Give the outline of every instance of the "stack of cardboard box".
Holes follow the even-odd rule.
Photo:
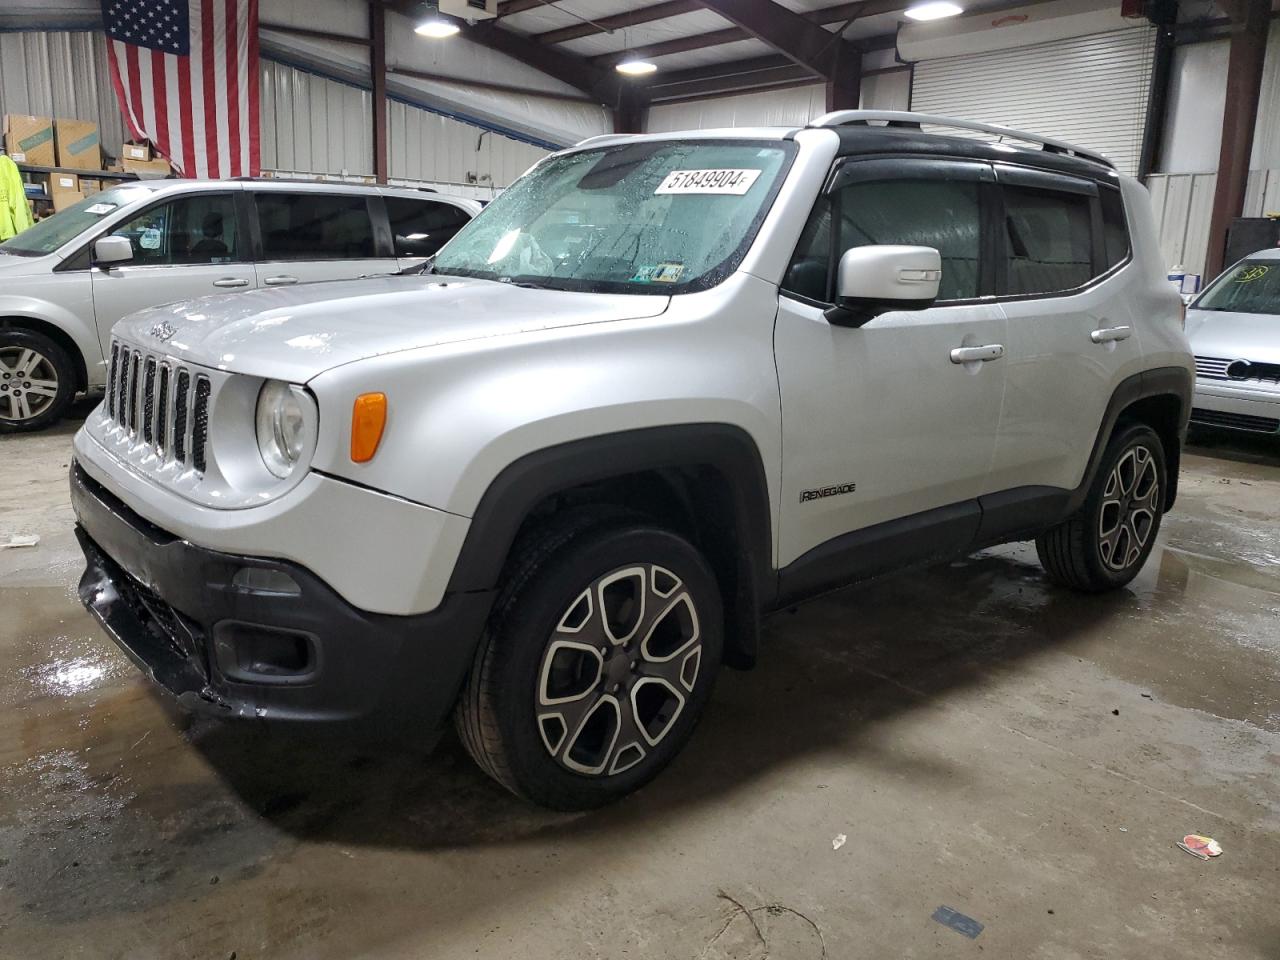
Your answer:
[[[62,210],[86,196],[100,191],[104,187],[103,179],[83,175],[87,171],[104,171],[102,148],[98,124],[89,121],[12,114],[4,116],[4,143],[6,151],[16,163],[30,166],[63,168],[50,174],[48,193],[55,211]],[[149,144],[127,143],[121,146],[120,160],[109,169],[113,172],[133,172],[144,178],[166,177],[172,172],[165,158],[154,156]]]

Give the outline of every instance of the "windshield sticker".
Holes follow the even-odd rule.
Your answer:
[[[1239,283],[1249,283],[1260,279],[1268,273],[1269,269],[1266,265],[1254,265],[1247,268],[1234,278],[1234,282]]]
[[[101,216],[110,213],[115,209],[115,205],[110,203],[96,203],[86,208],[85,212],[90,215]]]
[[[156,228],[147,228],[143,233],[139,241],[140,247],[145,250],[156,250],[160,249],[162,236],[160,230]]]
[[[675,170],[669,173],[655,191],[655,195],[672,194],[734,195],[745,195],[763,171],[756,169],[696,169],[692,170]]]
[[[665,262],[657,265],[638,267],[630,282],[677,283],[684,272],[684,264],[677,262]]]

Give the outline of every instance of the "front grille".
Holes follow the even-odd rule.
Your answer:
[[[129,435],[154,448],[163,461],[178,461],[202,474],[207,468],[206,455],[209,409],[212,390],[210,380],[202,374],[193,373],[173,360],[139,351],[118,343],[112,345],[107,404],[107,417]]]
[[[1262,433],[1275,433],[1280,431],[1280,419],[1197,408],[1193,408],[1191,416],[1192,422],[1210,426],[1215,426]]]
[[[1230,359],[1196,356],[1195,361],[1197,376],[1204,379],[1229,380],[1227,369],[1234,361]]]
[[[1228,381],[1280,382],[1280,364],[1197,356],[1195,360],[1198,378]]]

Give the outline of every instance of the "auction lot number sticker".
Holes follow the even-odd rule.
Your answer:
[[[670,194],[701,194],[744,195],[759,177],[761,169],[694,169],[671,171],[655,190],[655,195]]]

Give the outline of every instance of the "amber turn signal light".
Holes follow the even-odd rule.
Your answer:
[[[353,405],[350,456],[353,462],[362,463],[370,461],[376,453],[385,427],[387,411],[387,399],[385,394],[379,392],[363,394],[357,397]]]

